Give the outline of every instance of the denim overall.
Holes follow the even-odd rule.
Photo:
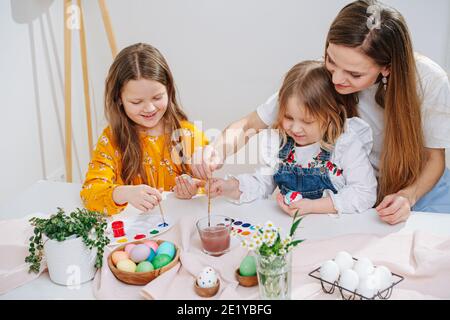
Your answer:
[[[324,190],[331,190],[335,195],[337,191],[330,180],[329,171],[326,167],[319,167],[303,168],[294,164],[287,163],[288,157],[294,155],[291,151],[295,150],[295,143],[292,138],[288,137],[287,143],[280,151],[278,156],[282,162],[280,164],[278,170],[274,176],[274,180],[283,196],[290,191],[294,191],[300,192],[303,198],[312,199],[318,199],[322,198]],[[331,153],[321,147],[321,151],[317,157],[317,161],[329,161],[331,157]]]

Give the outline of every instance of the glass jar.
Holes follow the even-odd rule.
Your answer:
[[[291,284],[292,262],[291,252],[288,252],[284,255],[277,255],[263,256],[256,252],[256,261],[258,281],[260,296],[261,300],[282,300],[291,299]]]

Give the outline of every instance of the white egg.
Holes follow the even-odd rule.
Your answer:
[[[353,270],[351,269],[347,269],[342,272],[339,281],[339,285],[349,291],[354,292],[358,287],[359,281],[359,277],[357,273]]]
[[[366,298],[372,299],[379,290],[379,282],[378,277],[377,277],[373,275],[369,275],[363,279],[360,279],[359,285],[356,291],[359,294],[365,297]]]
[[[361,258],[354,264],[353,269],[358,275],[360,279],[361,280],[372,274],[374,272],[374,268],[373,264],[369,259],[365,258]]]
[[[210,267],[205,267],[198,276],[197,279],[197,283],[199,287],[204,288],[209,288],[214,287],[217,283],[218,278],[216,273],[215,270]]]
[[[336,256],[334,260],[339,267],[341,273],[345,270],[350,269],[353,267],[354,263],[354,261],[352,257],[348,252],[342,251],[336,255]]]
[[[382,291],[386,289],[391,286],[393,282],[392,275],[391,271],[386,267],[384,266],[379,266],[375,268],[374,275],[378,278],[380,286],[380,291]]]
[[[328,260],[321,265],[320,270],[320,274],[322,279],[331,283],[333,283],[339,278],[339,274],[340,274],[338,265],[333,261],[332,260]]]

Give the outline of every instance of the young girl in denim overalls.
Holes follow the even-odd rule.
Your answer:
[[[277,201],[281,209],[290,215],[296,214],[327,213],[360,213],[372,208],[376,201],[377,191],[377,181],[369,157],[372,146],[372,133],[370,127],[359,118],[346,119],[345,108],[332,86],[330,76],[321,62],[305,61],[293,67],[288,73],[278,94],[278,119],[273,129],[262,133],[259,140],[262,159],[265,165],[257,170],[256,174],[244,174],[234,177],[228,176],[224,179],[212,179],[211,196],[225,195],[238,203],[245,203],[270,196],[278,186]]]

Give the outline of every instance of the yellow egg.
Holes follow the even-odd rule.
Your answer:
[[[126,259],[118,262],[117,267],[119,270],[127,272],[135,272],[136,268],[136,264],[132,261],[130,259]]]
[[[123,251],[116,251],[112,253],[111,258],[113,263],[117,266],[117,263],[122,260],[129,259],[129,256],[127,252]]]

